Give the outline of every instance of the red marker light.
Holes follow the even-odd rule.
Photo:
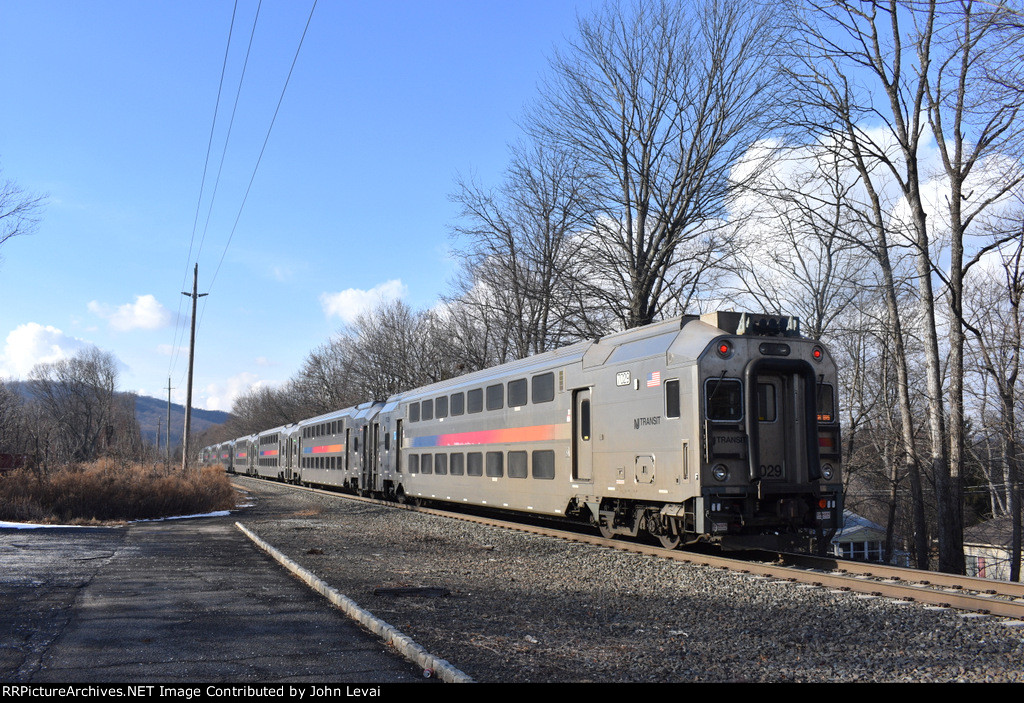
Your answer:
[[[732,352],[732,346],[728,341],[723,341],[718,344],[716,351],[721,358],[726,358],[730,356]]]
[[[816,361],[820,361],[823,357],[823,350],[819,347],[815,346],[812,351],[812,356]]]

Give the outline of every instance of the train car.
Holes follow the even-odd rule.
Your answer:
[[[257,475],[255,471],[255,459],[258,445],[256,441],[258,437],[257,433],[246,437],[242,437],[238,438],[232,442],[232,471],[235,473],[252,476]]]
[[[586,342],[403,394],[398,401],[403,421],[396,493],[424,499],[466,503],[541,514],[574,516],[594,522],[605,536],[651,534],[667,547],[701,539],[735,547],[775,544],[779,535],[835,528],[841,511],[839,432],[835,408],[836,368],[823,346],[799,336],[796,318],[716,312],[702,317],[688,316]]]
[[[351,457],[349,449],[351,443],[353,407],[315,417],[298,423],[298,463],[296,481],[303,483],[348,488]]]
[[[234,473],[233,462],[234,454],[233,450],[234,440],[226,441],[214,446],[214,455],[213,463],[222,465],[228,473]]]
[[[256,454],[254,464],[255,475],[265,478],[292,482],[295,472],[295,461],[297,450],[297,440],[299,429],[297,422],[260,432],[256,437],[254,450]]]
[[[788,536],[836,528],[842,511],[840,439],[835,401],[836,367],[824,346],[800,336],[797,318],[721,311],[703,316],[686,316],[584,342],[298,423],[295,479],[394,499],[460,503],[589,521],[606,536],[650,534],[668,548],[685,542],[708,541],[727,547],[780,546]],[[236,460],[245,438],[235,441]]]

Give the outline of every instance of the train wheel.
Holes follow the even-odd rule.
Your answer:
[[[682,541],[680,536],[676,535],[658,535],[657,538],[664,549],[671,550],[678,548]]]
[[[605,524],[604,520],[600,519],[599,520],[597,525],[599,530],[602,537],[606,539],[614,539],[615,534],[610,526]]]

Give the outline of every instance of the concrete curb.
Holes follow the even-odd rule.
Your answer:
[[[234,525],[244,534],[281,564],[353,619],[382,639],[387,644],[393,647],[409,660],[421,667],[425,671],[447,683],[474,683],[473,679],[447,662],[432,655],[414,641],[368,611],[361,608],[352,600],[334,589],[321,579],[282,553],[239,522]]]

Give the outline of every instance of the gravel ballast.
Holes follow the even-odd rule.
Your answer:
[[[995,618],[965,617],[962,613],[736,573],[490,527],[249,480],[240,480],[252,493],[254,505],[236,514],[239,522],[362,607],[478,682],[1024,682],[1024,627],[1013,627]]]

